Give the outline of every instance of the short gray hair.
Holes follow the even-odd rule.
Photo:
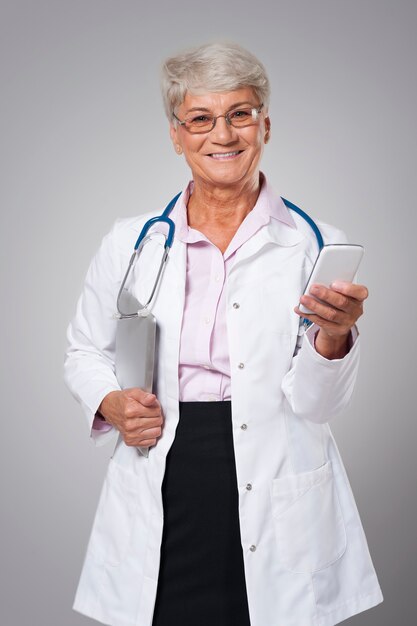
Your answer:
[[[183,102],[187,92],[197,95],[212,92],[218,93],[247,87],[251,87],[258,98],[267,107],[269,103],[270,91],[269,80],[265,69],[261,62],[251,53],[236,43],[225,43],[218,42],[207,44],[191,49],[169,58],[162,64],[161,87],[165,111],[169,120],[173,122],[173,113]]]

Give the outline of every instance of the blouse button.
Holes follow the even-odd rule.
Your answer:
[[[245,368],[244,367],[244,362],[243,364],[242,362],[238,364],[238,368],[241,369]]]
[[[252,488],[252,484],[248,483],[246,486],[246,488],[249,492]]]
[[[241,426],[242,431],[243,430],[246,430],[247,428],[247,424],[243,423]]]
[[[233,308],[238,309],[240,306],[240,304],[236,302],[233,303]]]
[[[250,551],[253,552],[257,551],[256,550],[256,546],[255,545],[251,545],[250,547]]]

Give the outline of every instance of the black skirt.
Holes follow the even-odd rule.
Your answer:
[[[162,489],[164,512],[164,523],[157,593],[152,626],[250,626],[238,512],[238,495],[231,420],[231,401],[215,402],[180,402],[180,418],[173,444],[167,456],[166,469]]]

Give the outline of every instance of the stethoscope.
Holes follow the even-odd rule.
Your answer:
[[[133,253],[130,258],[129,263],[118,293],[117,302],[118,317],[122,319],[138,317],[146,317],[150,311],[149,306],[160,283],[165,265],[174,239],[175,229],[175,225],[173,221],[169,216],[182,192],[180,192],[170,201],[161,215],[149,219],[144,225],[135,244]],[[139,309],[133,313],[127,313],[121,310],[120,299],[128,277],[145,244],[151,238],[148,234],[149,229],[159,222],[168,224],[168,234],[162,233],[165,238],[164,250],[153,288],[146,303],[141,305]],[[317,225],[311,217],[300,208],[285,198],[281,197],[285,205],[304,219],[312,229],[316,237],[319,250],[323,249],[324,243],[323,238]],[[305,329],[311,324],[308,320],[300,320]]]

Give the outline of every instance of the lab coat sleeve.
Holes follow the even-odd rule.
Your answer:
[[[353,392],[358,370],[360,353],[360,338],[355,329],[353,333],[353,344],[348,354],[344,358],[331,360],[325,358],[315,350],[312,337],[317,330],[317,325],[312,325],[304,337],[302,345],[298,353],[293,359],[291,367],[282,382],[282,390],[294,414],[301,418],[317,423],[325,423],[343,411],[348,405]]]
[[[293,360],[291,368],[282,381],[282,390],[294,414],[301,418],[320,424],[327,422],[343,411],[348,406],[355,384],[359,365],[360,339],[356,331],[353,334],[353,344],[350,350],[343,359],[337,359],[329,360],[319,354],[315,349],[312,337],[318,329],[314,324],[307,332],[305,336],[300,350]]]
[[[122,274],[122,260],[115,241],[117,228],[117,221],[111,232],[105,236],[97,253],[91,262],[87,273],[82,293],[78,301],[75,315],[67,330],[68,347],[65,358],[64,369],[64,379],[73,396],[80,402],[85,415],[90,436],[95,445],[102,445],[113,438],[117,431],[113,426],[108,431],[93,429],[95,415],[102,400],[110,391],[121,390],[115,375],[115,338],[117,321],[114,317],[116,310],[116,302]]]
[[[360,352],[360,338],[356,328],[352,329],[352,346],[345,358],[330,360],[322,356],[315,350],[313,338],[319,327],[313,324],[308,330],[303,339],[302,345],[297,355],[293,357],[290,369],[283,379],[281,388],[294,414],[300,417],[316,423],[323,423],[327,422],[347,408],[353,392],[359,366]],[[344,232],[324,224],[320,224],[320,229],[326,243],[348,243],[347,237]]]

